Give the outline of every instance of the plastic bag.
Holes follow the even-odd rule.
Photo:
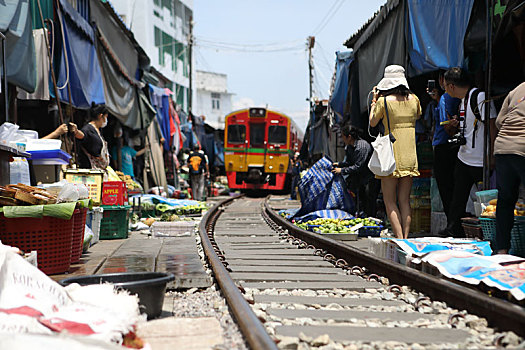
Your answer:
[[[75,184],[77,188],[79,195],[79,199],[85,199],[89,198],[89,192],[87,187],[83,184]]]
[[[73,202],[78,200],[79,198],[79,191],[76,185],[71,183],[66,183],[62,188],[58,195],[57,202],[57,203],[68,202]]]
[[[0,126],[0,142],[2,142],[8,145],[10,141],[12,141],[14,135],[17,131],[19,128],[19,126],[8,122],[6,122],[1,125]]]

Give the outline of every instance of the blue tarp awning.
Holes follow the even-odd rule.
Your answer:
[[[163,147],[165,151],[169,151],[170,149],[171,129],[170,125],[169,104],[169,97],[166,92],[164,88],[157,87],[149,83],[151,101],[153,106],[157,112],[157,117],[161,130],[164,140]]]
[[[408,50],[410,61],[409,75],[414,76],[433,71],[440,68],[445,69],[463,65],[463,44],[474,0],[407,0],[408,6]]]
[[[11,0],[9,1],[0,1],[0,31],[6,35],[6,60],[7,76],[8,82],[21,88],[30,93],[35,92],[37,81],[36,55],[32,28],[32,23],[29,0]],[[1,75],[3,74],[2,60],[0,58]]]
[[[66,0],[60,0],[60,6],[62,10],[62,19],[65,42],[65,54],[62,47],[60,65],[57,82],[58,86],[63,88],[59,90],[60,99],[68,103],[69,99],[67,84],[70,84],[71,91],[72,105],[78,108],[89,108],[92,102],[99,104],[105,103],[104,89],[99,62],[94,44],[94,30],[85,19],[78,14]]]
[[[339,123],[343,120],[345,103],[347,99],[349,84],[350,66],[354,59],[353,57],[353,53],[349,51],[341,52],[337,51],[336,54],[336,76],[334,86],[334,90],[329,104],[336,115],[336,122]]]

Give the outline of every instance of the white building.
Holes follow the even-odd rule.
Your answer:
[[[188,43],[190,22],[193,15],[193,0],[110,0],[113,7],[133,33],[136,39],[150,58],[152,66],[173,82],[172,86],[168,86],[176,95],[173,99],[187,111],[189,92],[189,80]]]
[[[227,87],[227,75],[225,74],[202,71],[197,70],[195,76],[196,103],[194,104],[193,113],[196,115],[205,115],[205,122],[216,129],[224,129],[224,117],[232,111],[232,93],[229,93]]]

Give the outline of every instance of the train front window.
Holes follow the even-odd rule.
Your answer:
[[[286,144],[287,138],[287,128],[288,127],[284,126],[271,125],[268,129],[268,134],[269,144],[284,145]]]
[[[263,123],[254,123],[250,124],[250,143],[251,147],[264,147],[265,135],[265,124]]]
[[[242,144],[245,142],[246,136],[246,129],[245,125],[229,125],[228,128],[228,142],[231,144]]]

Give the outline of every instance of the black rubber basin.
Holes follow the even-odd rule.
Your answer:
[[[147,314],[148,320],[157,317],[161,314],[167,283],[174,280],[175,276],[171,274],[156,272],[130,272],[126,273],[119,273],[92,275],[68,278],[58,281],[60,285],[65,286],[73,283],[77,283],[82,286],[105,283],[111,283],[117,288],[121,288],[130,292],[138,296],[141,310]]]

